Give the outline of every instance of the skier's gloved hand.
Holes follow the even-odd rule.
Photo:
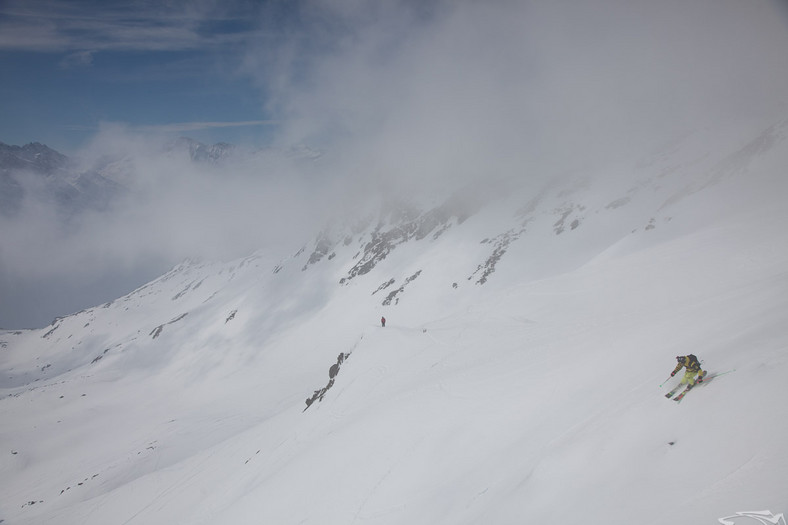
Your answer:
[[[703,382],[703,378],[702,376],[697,379],[697,383],[701,383]]]
[[[670,375],[671,377],[675,376],[676,372],[674,371],[673,372],[672,371]]]

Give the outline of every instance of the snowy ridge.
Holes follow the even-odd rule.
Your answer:
[[[402,204],[369,220],[328,228],[290,258],[263,252],[229,263],[188,261],[123,298],[54,321],[47,329],[0,332],[0,522],[27,524],[315,523],[328,524],[507,524],[590,523],[709,523],[748,509],[788,510],[788,426],[781,417],[788,399],[788,330],[788,261],[786,196],[786,121],[773,126],[691,137],[634,166],[604,166],[539,188],[512,186],[479,202],[457,194],[426,208]],[[736,370],[690,392],[680,405],[665,399],[660,386],[674,366],[675,354],[697,354],[711,374]]]

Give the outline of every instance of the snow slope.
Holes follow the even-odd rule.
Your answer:
[[[478,210],[455,205],[381,216],[356,229],[329,229],[298,253],[284,259],[262,252],[231,263],[187,262],[124,298],[55,321],[48,329],[0,333],[0,524],[55,524],[393,524],[708,523],[746,509],[788,512],[788,424],[783,417],[788,400],[788,257],[785,167],[788,163],[787,123],[693,136],[634,166],[596,168],[542,189],[506,190]],[[663,397],[676,354],[698,354],[709,373],[726,373],[690,392],[680,405]]]

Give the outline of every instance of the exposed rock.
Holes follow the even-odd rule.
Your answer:
[[[405,283],[400,287],[396,290],[390,292],[382,304],[386,306],[390,305],[394,301],[395,306],[399,301],[398,295],[403,292],[405,288],[409,283],[418,278],[421,273],[421,269],[406,279]]]
[[[511,230],[502,234],[491,240],[486,238],[482,243],[492,243],[494,247],[492,254],[488,257],[484,264],[479,265],[474,273],[469,276],[467,280],[472,280],[477,274],[482,273],[476,283],[480,285],[486,284],[488,277],[495,271],[496,266],[507,250],[510,244],[519,238],[525,231],[525,227],[519,230]]]
[[[329,381],[326,386],[319,390],[315,390],[312,396],[305,401],[306,405],[305,411],[316,401],[322,401],[325,395],[335,383],[335,379],[339,372],[342,365],[350,355],[349,351],[348,353],[340,353],[335,364],[332,365],[329,369]]]
[[[162,332],[165,326],[172,324],[181,320],[187,316],[189,312],[187,312],[168,322],[164,324],[158,326],[151,331],[149,335],[151,335],[153,339],[156,339]]]

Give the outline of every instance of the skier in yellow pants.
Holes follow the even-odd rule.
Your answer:
[[[665,396],[669,398],[684,385],[687,385],[687,390],[691,389],[695,384],[703,382],[703,378],[706,376],[707,372],[702,370],[698,358],[692,354],[676,357],[677,363],[676,368],[670,373],[671,377],[675,376],[682,368],[686,368],[686,372],[678,385]]]

